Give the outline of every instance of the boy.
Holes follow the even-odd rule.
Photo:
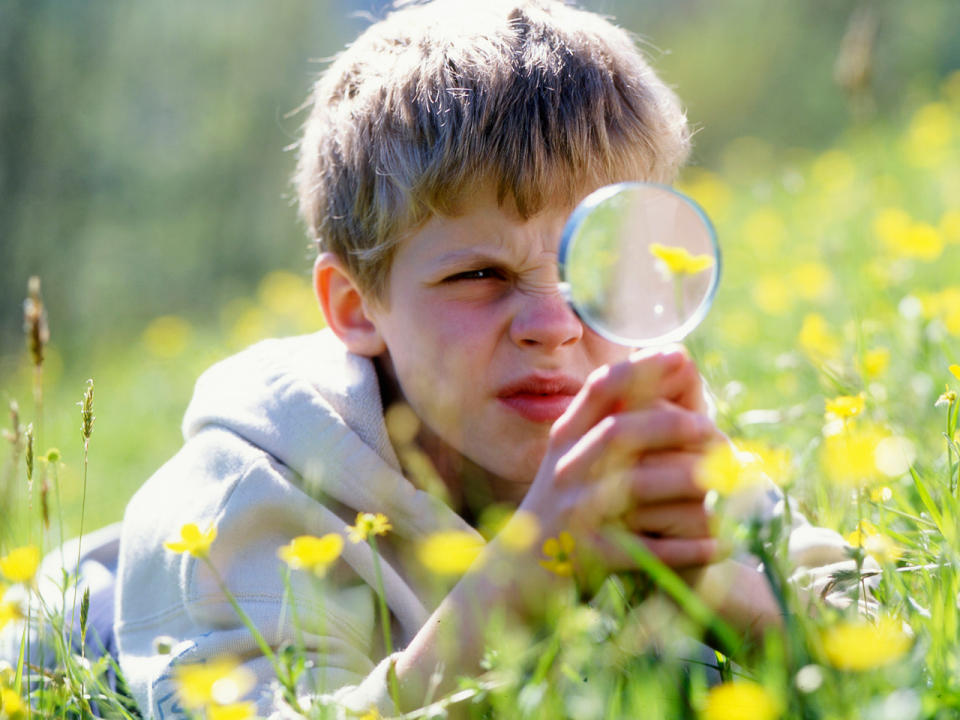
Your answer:
[[[177,712],[173,668],[225,654],[239,656],[259,677],[257,700],[263,713],[275,707],[265,689],[274,672],[203,562],[163,549],[187,522],[219,530],[209,558],[273,649],[295,637],[276,550],[296,536],[343,533],[359,512],[385,513],[393,529],[378,541],[383,587],[398,652],[388,656],[375,611],[377,572],[369,545],[345,543],[341,560],[328,572],[321,606],[300,572],[290,576],[304,642],[315,663],[313,680],[348,708],[393,710],[387,673],[394,672],[402,710],[421,705],[432,675],[442,667],[442,692],[457,675],[479,670],[485,622],[495,607],[517,622],[535,622],[543,596],[566,580],[541,566],[543,541],[570,532],[579,566],[601,574],[635,569],[602,532],[615,523],[638,535],[659,559],[702,586],[713,607],[747,633],[777,622],[778,610],[757,568],[720,557],[692,471],[707,445],[721,437],[706,412],[698,372],[682,349],[634,354],[595,335],[568,309],[557,290],[556,255],[562,224],[577,202],[600,185],[630,179],[671,183],[689,150],[689,134],[681,107],[622,31],[597,16],[548,0],[479,3],[438,2],[404,7],[371,27],[333,63],[312,91],[296,177],[302,214],[320,249],[313,278],[328,329],[314,336],[267,341],[217,365],[201,377],[184,421],[185,447],[137,493],[124,516],[115,629],[121,667],[142,710],[159,718]],[[443,529],[469,532],[490,503],[510,503],[536,530],[535,541],[521,552],[497,534],[452,590],[439,596],[411,555],[420,541]],[[384,421],[384,410],[399,402],[410,406],[418,427],[411,440],[437,469],[450,504],[410,483]],[[808,533],[805,549],[820,564],[847,559],[838,537]],[[172,653],[157,654],[156,637],[172,638]]]

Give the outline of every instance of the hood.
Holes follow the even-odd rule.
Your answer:
[[[302,478],[303,489],[315,497],[327,496],[359,512],[384,512],[390,519],[396,534],[414,538],[441,525],[467,531],[470,526],[438,499],[417,488],[403,476],[385,426],[376,372],[372,360],[352,354],[330,330],[309,335],[263,341],[211,367],[199,379],[182,423],[185,440],[212,426],[227,429],[276,458]]]

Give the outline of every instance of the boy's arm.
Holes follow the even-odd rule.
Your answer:
[[[603,540],[603,528],[630,515],[633,530],[664,563],[679,571],[701,569],[717,558],[717,542],[710,534],[703,496],[692,475],[698,453],[718,436],[715,426],[703,413],[699,377],[692,362],[682,351],[636,354],[630,361],[596,370],[566,413],[554,425],[545,459],[519,510],[537,519],[541,541],[567,531],[575,537],[577,557],[590,559],[591,570],[600,567],[600,575],[637,569],[631,560]],[[458,675],[477,672],[485,647],[485,632],[492,608],[502,608],[511,619],[523,623],[535,622],[552,590],[562,581],[539,565],[539,542],[523,557],[509,552],[496,537],[480,561],[454,588],[395,662],[403,704],[409,708],[420,704],[437,669],[442,668],[447,684]],[[719,610],[744,629],[776,617],[775,604],[760,574],[744,566],[724,564],[726,580],[741,582],[741,591]],[[718,574],[707,574],[712,581],[722,579]]]

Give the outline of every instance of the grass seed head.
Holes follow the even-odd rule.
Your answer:
[[[18,404],[15,400],[11,400],[9,405],[12,429],[3,431],[4,437],[10,442],[14,449],[14,452],[18,452],[24,428],[20,425],[19,408]]]
[[[25,457],[27,472],[27,476],[28,482],[32,482],[34,465],[33,439],[34,435],[33,425],[32,423],[27,426],[25,433],[26,439],[26,452]]]
[[[88,379],[82,402],[80,403],[82,420],[81,429],[84,440],[89,440],[92,432],[92,428],[95,418],[93,414],[93,397],[94,385],[92,379]]]
[[[46,311],[41,298],[39,277],[33,275],[28,281],[28,296],[24,302],[24,332],[26,333],[28,349],[34,366],[38,368],[43,364],[45,347],[49,341],[50,335],[47,320]]]
[[[49,499],[49,483],[46,477],[44,475],[41,487],[41,517],[43,524],[45,530],[49,530],[50,526]]]
[[[88,621],[90,602],[90,590],[88,586],[84,591],[84,593],[81,601],[80,612],[80,618],[81,634],[84,638],[86,636]]]

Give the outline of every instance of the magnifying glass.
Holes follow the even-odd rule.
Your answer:
[[[602,187],[583,200],[572,213],[564,228],[559,252],[560,290],[581,320],[602,337],[619,344],[639,348],[681,341],[703,320],[711,305],[719,282],[721,259],[715,231],[707,215],[691,198],[669,187],[652,183],[628,182]]]

